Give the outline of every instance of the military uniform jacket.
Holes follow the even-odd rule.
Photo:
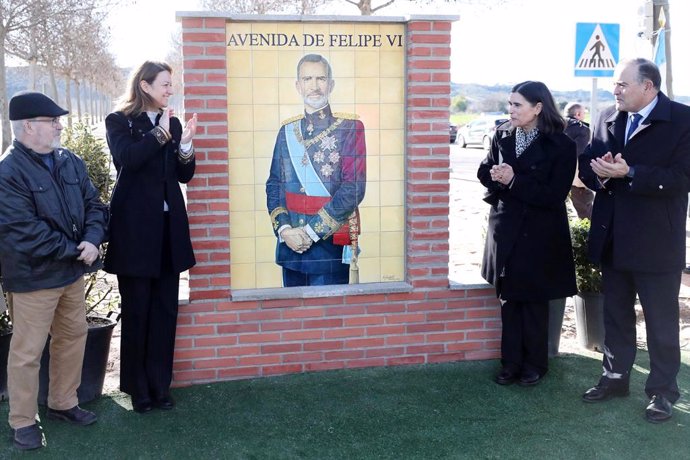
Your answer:
[[[117,180],[112,196],[111,204],[110,237],[105,262],[106,271],[121,275],[141,277],[158,277],[161,272],[161,257],[163,249],[171,252],[172,267],[166,267],[179,273],[193,266],[195,262],[184,199],[179,184],[190,182],[195,172],[195,161],[184,164],[177,158],[182,129],[180,121],[173,116],[170,121],[171,140],[162,146],[150,132],[154,127],[146,113],[133,117],[126,116],[120,111],[108,115],[106,119],[106,137],[117,172]],[[163,248],[164,201],[168,204],[169,212],[171,248]]]
[[[588,247],[589,256],[595,263],[608,262],[617,270],[661,273],[679,270],[685,267],[686,218],[690,180],[690,107],[670,100],[660,91],[657,103],[646,119],[642,121],[626,145],[624,141],[628,112],[618,112],[613,106],[603,111],[594,129],[592,142],[579,161],[580,178],[590,188],[596,191]],[[602,186],[591,168],[590,161],[610,151],[614,155],[621,153],[626,162],[635,169],[634,178],[611,179]]]
[[[515,152],[515,130],[506,123],[497,128],[489,154],[479,167],[478,178],[487,189],[485,200],[491,204],[482,268],[482,277],[496,287],[497,293],[502,299],[516,301],[541,301],[570,296],[576,293],[574,262],[565,202],[570,188],[576,165],[576,146],[564,133],[540,134],[518,158]],[[512,165],[516,177],[511,188],[490,180],[491,167],[502,162]]]
[[[333,243],[333,235],[356,211],[365,194],[366,176],[366,152],[364,126],[355,116],[344,116],[332,113],[329,105],[312,114],[305,114],[286,121],[280,129],[275,143],[269,177],[266,184],[267,206],[278,242],[276,250],[276,262],[283,267],[304,273],[329,273],[342,267],[343,246]],[[297,254],[281,241],[277,233],[285,224],[294,228],[309,226],[319,238],[304,254]]]

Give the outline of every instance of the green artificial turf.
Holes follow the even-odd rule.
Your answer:
[[[0,458],[63,458],[126,459],[149,458],[172,459],[288,459],[293,458],[336,459],[690,459],[690,355],[685,351],[679,377],[682,395],[669,422],[655,426],[645,421],[643,415],[647,401],[643,388],[648,368],[648,355],[640,351],[632,378],[630,397],[597,404],[582,403],[580,395],[597,381],[601,369],[599,356],[564,355],[551,361],[551,371],[537,387],[499,386],[491,381],[499,362],[486,361],[325,372],[202,385],[172,390],[178,406],[170,412],[157,411],[142,415],[132,412],[128,397],[120,393],[112,394],[84,406],[98,413],[99,422],[86,428],[47,420],[43,424],[49,447],[34,452],[19,454],[10,446],[9,435],[0,446]],[[6,420],[8,405],[1,403],[0,417]]]

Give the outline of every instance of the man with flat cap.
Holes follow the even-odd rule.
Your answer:
[[[96,414],[79,408],[76,390],[80,383],[87,329],[85,310],[84,274],[100,268],[99,246],[105,238],[106,214],[97,190],[89,179],[84,161],[73,153],[60,147],[61,116],[69,113],[43,94],[36,92],[21,92],[10,98],[9,115],[15,140],[0,158],[0,264],[2,284],[8,294],[9,306],[13,327],[8,362],[9,424],[13,430],[13,445],[22,450],[39,448],[45,445],[45,439],[39,425],[37,400],[41,354],[50,332],[50,376],[47,417],[79,425],[88,425],[96,421]]]

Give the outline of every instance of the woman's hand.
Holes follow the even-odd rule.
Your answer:
[[[514,177],[514,172],[512,166],[506,163],[501,164],[493,166],[490,171],[491,179],[504,185],[507,185],[511,183]]]
[[[161,117],[159,120],[159,126],[160,126],[168,132],[170,132],[170,118],[172,115],[172,109],[170,108],[163,108],[162,111]]]
[[[196,132],[197,126],[197,113],[194,113],[192,117],[186,123],[183,131],[181,139],[181,143],[184,144],[191,142]]]

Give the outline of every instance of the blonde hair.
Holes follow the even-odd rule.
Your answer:
[[[165,71],[172,73],[172,69],[169,64],[161,61],[146,61],[135,69],[131,75],[128,83],[127,90],[118,101],[116,110],[121,111],[128,116],[137,116],[146,110],[146,108],[152,105],[154,101],[151,96],[144,92],[140,86],[141,81],[145,81],[151,85],[159,73]]]

